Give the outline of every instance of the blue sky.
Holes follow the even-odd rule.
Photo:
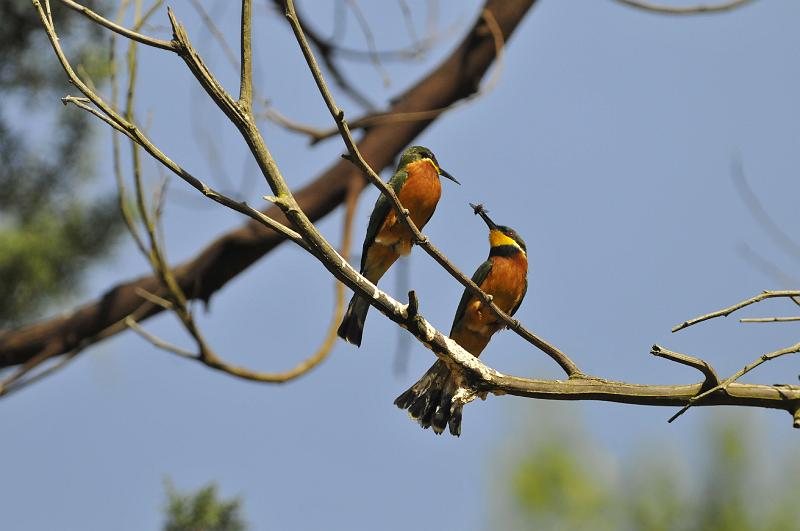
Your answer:
[[[726,376],[760,354],[796,342],[797,324],[742,325],[730,318],[671,335],[670,328],[681,320],[783,285],[754,266],[743,246],[793,275],[799,264],[764,233],[738,194],[731,176],[732,160],[741,159],[751,186],[781,227],[794,232],[800,160],[798,3],[762,1],[728,14],[680,18],[644,14],[608,0],[540,0],[509,43],[496,87],[484,97],[441,118],[419,139],[464,186],[444,182],[443,200],[425,232],[457,264],[470,273],[487,254],[485,227],[468,209],[467,202],[483,201],[498,222],[515,227],[529,244],[530,290],[518,314],[523,323],[567,352],[588,373],[638,383],[688,383],[699,379],[693,371],[648,355],[652,343],[702,356]],[[485,529],[502,486],[509,449],[537,428],[539,402],[501,396],[466,407],[462,438],[438,437],[413,425],[391,402],[434,361],[429,351],[413,345],[406,374],[393,374],[396,327],[372,311],[361,350],[340,343],[321,367],[289,385],[269,386],[239,381],[159,351],[132,334],[123,334],[92,349],[59,374],[1,402],[4,455],[0,485],[4,522],[12,529],[138,530],[158,528],[165,475],[185,489],[216,479],[225,495],[241,494],[253,529],[375,529],[440,528]],[[334,285],[310,256],[287,244],[232,282],[198,315],[210,342],[226,359],[264,370],[287,369],[316,349],[329,323]],[[237,133],[209,102],[176,56],[146,49],[141,56],[139,115],[152,117],[149,131],[165,152],[197,175],[256,204],[267,190]],[[669,425],[670,409],[587,402],[547,404],[548,415],[585,423],[592,443],[620,459],[650,439],[687,453],[721,408],[697,408]],[[256,45],[258,87],[282,113],[301,121],[326,127],[330,120],[283,19],[259,9]],[[171,261],[191,257],[215,236],[242,223],[240,215],[196,197],[195,192],[174,179],[164,224]],[[439,27],[453,32],[421,63],[387,66],[393,83],[387,88],[370,64],[349,65],[347,72],[378,103],[403,90],[445,55],[477,14],[479,2],[440,2]],[[337,138],[309,150],[304,139],[265,122],[264,137],[292,187],[309,182],[344,150]],[[425,317],[447,329],[462,288],[420,251],[409,258],[410,282],[417,291]],[[561,376],[549,359],[510,333],[500,333],[485,351],[485,362],[503,372],[540,378]],[[97,295],[116,281],[145,273],[146,265],[129,241],[88,275],[86,290],[74,303]],[[212,68],[233,92],[238,79],[186,1],[172,5]],[[785,412],[737,410],[732,417],[749,429],[758,429],[769,447],[781,448],[796,436]],[[361,2],[382,50],[408,41],[399,10]],[[797,381],[796,359],[777,360],[744,380],[767,383]],[[147,330],[184,345],[191,345],[171,315],[147,321]],[[216,1],[216,19],[234,46],[238,10]],[[355,240],[360,243],[377,191],[369,190],[360,203]],[[788,315],[793,307],[775,301],[752,310],[746,315]],[[318,224],[331,241],[339,242],[341,211]],[[331,12],[320,8],[311,17],[322,30],[330,30]],[[102,154],[98,180],[110,188],[109,157]],[[350,19],[347,43],[363,47],[363,39]],[[148,31],[165,37],[166,14],[161,14]],[[97,126],[98,151],[108,153],[108,132]],[[359,109],[341,94],[338,101],[352,117]],[[391,272],[380,285],[393,293],[396,279]],[[410,2],[421,26],[424,2]],[[216,166],[209,161],[209,141],[217,147]],[[153,183],[159,178],[154,164],[146,165]]]

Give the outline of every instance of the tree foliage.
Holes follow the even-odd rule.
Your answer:
[[[87,266],[107,253],[121,224],[113,197],[86,191],[92,172],[92,131],[90,117],[82,113],[67,112],[52,103],[69,91],[68,85],[47,48],[48,44],[29,0],[11,0],[0,3],[0,247],[0,301],[0,327],[17,324],[35,317],[55,299],[74,293]],[[109,65],[106,48],[97,44],[101,31],[64,9],[56,9],[52,14],[62,36],[77,53],[75,60],[95,83],[100,83],[107,77]],[[95,6],[101,2],[88,2]]]
[[[168,500],[165,510],[166,521],[163,527],[164,531],[245,531],[247,526],[243,518],[241,507],[241,501],[238,497],[228,500],[222,499],[219,495],[216,483],[212,483],[193,492],[187,493],[181,493],[168,481],[166,485]]]
[[[520,455],[511,479],[518,528],[627,531],[741,531],[800,530],[800,507],[795,501],[800,488],[797,461],[789,452],[776,456],[780,465],[774,470],[769,469],[763,445],[738,423],[720,422],[714,424],[693,455],[667,451],[654,444],[644,444],[625,461],[616,466],[609,454],[573,441],[593,440],[589,437],[566,436],[564,430],[543,428],[549,433]]]

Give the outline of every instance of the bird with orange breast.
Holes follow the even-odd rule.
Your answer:
[[[400,202],[409,212],[411,219],[420,231],[433,215],[441,195],[440,175],[459,184],[455,178],[441,168],[432,151],[422,146],[412,146],[403,151],[396,171],[387,184],[397,195]],[[381,194],[377,200],[370,217],[362,251],[360,273],[375,285],[399,257],[410,253],[413,243],[413,236],[400,219],[386,196]],[[354,293],[338,331],[339,337],[357,346],[361,344],[365,320],[370,306],[366,298]]]
[[[488,258],[475,272],[472,279],[484,293],[492,296],[492,300],[502,311],[514,316],[526,293],[528,264],[525,242],[513,229],[495,224],[489,217],[482,205],[470,205],[488,226],[490,249]],[[398,397],[394,402],[399,408],[408,410],[409,415],[424,428],[432,427],[434,432],[441,434],[448,425],[450,434],[460,436],[462,415],[461,406],[451,403],[459,385],[444,361],[437,360],[429,370],[410,388]],[[492,337],[503,325],[492,311],[466,288],[456,311],[450,334],[450,338],[476,357],[480,355]]]

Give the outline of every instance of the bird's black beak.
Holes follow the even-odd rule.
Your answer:
[[[474,213],[482,218],[489,228],[491,230],[499,230],[498,226],[492,221],[483,205],[481,204],[474,204],[470,203],[470,205],[473,209]]]
[[[441,168],[439,168],[439,174],[444,177],[454,182],[459,185],[461,185],[461,183],[450,174],[446,171]]]

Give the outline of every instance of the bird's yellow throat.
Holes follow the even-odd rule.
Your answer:
[[[517,242],[512,238],[506,235],[499,230],[491,230],[489,236],[490,245],[493,249],[494,247],[507,246],[512,246],[524,252]]]

